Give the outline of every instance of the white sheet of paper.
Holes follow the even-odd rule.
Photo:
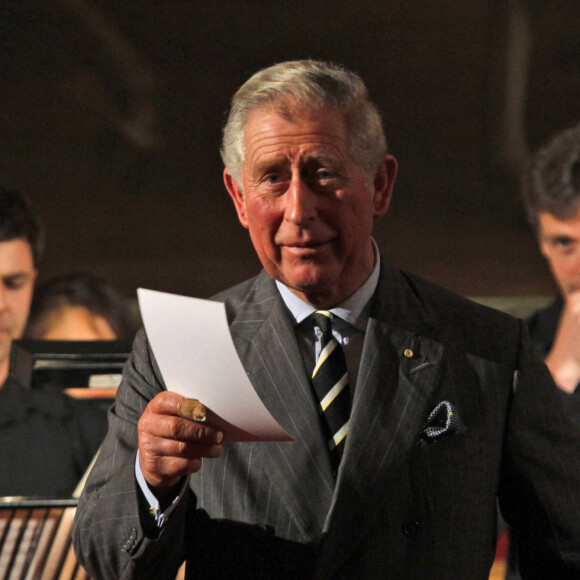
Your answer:
[[[197,399],[219,417],[217,427],[224,431],[224,441],[293,441],[292,437],[276,422],[257,395],[240,361],[230,333],[224,303],[189,297],[140,288],[137,292],[142,317],[147,335],[167,388],[184,396]]]

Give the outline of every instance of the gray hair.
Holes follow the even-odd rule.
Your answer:
[[[524,177],[522,187],[522,196],[529,221],[537,229],[539,213],[549,213],[559,219],[566,219],[572,217],[580,211],[580,124],[557,134],[543,147],[536,152],[531,159]]]
[[[310,60],[281,62],[259,71],[243,84],[233,97],[231,109],[224,129],[221,155],[225,165],[236,180],[241,181],[244,158],[244,139],[247,120],[251,112],[262,106],[271,106],[286,113],[298,105],[314,110],[327,107],[338,110],[344,116],[350,140],[350,153],[369,175],[373,177],[382,158],[388,152],[380,114],[377,108],[370,100],[366,86],[359,76],[335,64]]]

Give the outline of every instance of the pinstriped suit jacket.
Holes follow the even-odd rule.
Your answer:
[[[580,431],[565,418],[548,371],[534,354],[521,321],[467,301],[418,278],[383,265],[369,321],[353,402],[351,425],[338,478],[335,486],[313,396],[290,320],[272,279],[264,273],[216,297],[226,302],[232,336],[245,369],[265,405],[294,438],[295,442],[228,444],[221,459],[206,460],[200,472],[191,476],[188,491],[160,533],[151,527],[133,472],[137,443],[136,424],[148,401],[165,388],[143,332],[137,339],[116,400],[103,450],[81,498],[73,534],[78,557],[95,579],[172,578],[183,559],[188,559],[188,578],[293,578],[487,579],[494,555],[497,498],[508,521],[520,531],[523,578],[580,578]],[[424,428],[432,409],[446,400],[467,431],[449,429],[440,437],[427,437]]]

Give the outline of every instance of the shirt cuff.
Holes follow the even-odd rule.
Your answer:
[[[162,528],[184,494],[188,486],[189,477],[185,477],[178,494],[164,512],[161,511],[159,502],[149,487],[140,468],[139,455],[139,451],[137,450],[135,466],[135,475],[140,488],[145,498],[149,505],[149,514],[154,518],[156,523],[159,528]]]

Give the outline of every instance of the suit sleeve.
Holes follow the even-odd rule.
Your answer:
[[[132,578],[161,580],[174,578],[184,557],[185,516],[190,495],[188,491],[160,533],[152,533],[144,513],[144,502],[136,480],[134,465],[138,446],[137,423],[147,404],[156,394],[165,389],[148,344],[144,331],[140,331],[135,341],[133,352],[124,369],[124,377],[118,391],[115,403],[109,414],[109,427],[100,455],[83,491],[76,514],[73,537],[77,558],[93,578],[101,580],[115,580]]]
[[[580,578],[580,430],[564,411],[558,391],[547,368],[532,347],[526,330],[522,323],[519,354],[513,382],[513,391],[508,414],[499,491],[500,508],[514,532],[522,578],[545,579]]]

